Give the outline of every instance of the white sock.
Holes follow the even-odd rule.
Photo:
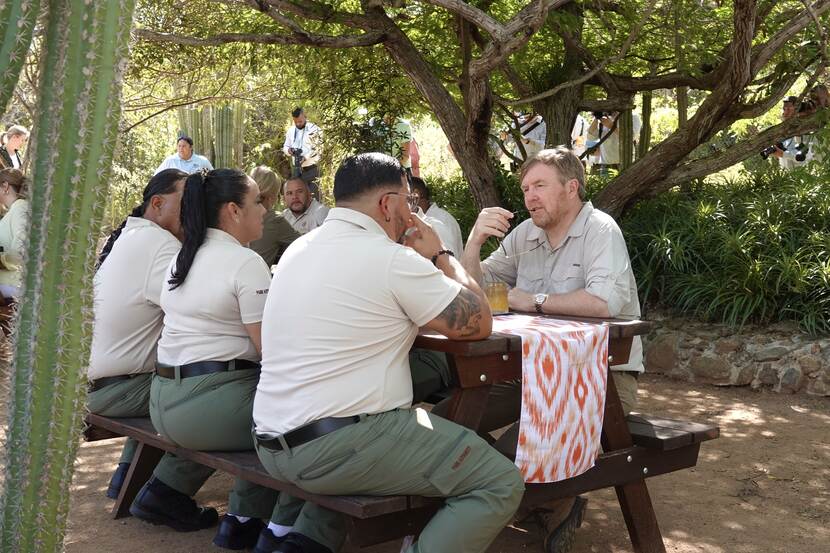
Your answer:
[[[268,525],[268,529],[273,533],[275,537],[280,537],[284,536],[292,531],[293,526],[289,526],[279,525],[269,521]]]
[[[238,519],[240,523],[245,523],[252,519],[251,518],[251,517],[242,516],[233,514],[232,513],[228,513],[229,516],[233,516]]]

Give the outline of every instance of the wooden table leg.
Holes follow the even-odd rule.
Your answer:
[[[666,553],[662,537],[645,481],[644,479],[615,488],[620,505],[629,533],[635,553]],[[611,451],[631,447],[633,443],[623,412],[614,380],[609,372],[607,385],[605,413],[602,434],[602,445],[605,451]]]
[[[459,388],[454,391],[451,397],[450,404],[447,415],[447,419],[473,430],[478,430],[489,397],[491,386],[481,386],[472,388]]]
[[[142,487],[150,478],[159,461],[164,454],[163,450],[139,442],[119,494],[112,511],[113,518],[117,519],[130,516],[129,507]]]

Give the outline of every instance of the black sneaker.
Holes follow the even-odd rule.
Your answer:
[[[260,532],[252,553],[272,553],[280,551],[279,546],[283,543],[284,539],[283,537],[276,537],[270,529],[267,526]]]
[[[171,488],[159,480],[153,477],[144,485],[131,505],[129,510],[132,515],[140,519],[153,524],[169,526],[177,531],[184,532],[198,531],[214,526],[218,521],[218,512],[212,508],[198,507],[195,501],[190,497]]]
[[[131,463],[123,462],[124,463],[119,463],[111,478],[106,492],[106,496],[112,499],[117,499],[125,479]]]
[[[263,522],[257,518],[252,518],[243,523],[236,516],[225,514],[220,521],[219,527],[213,541],[216,546],[228,549],[235,550],[251,549],[258,541],[259,534],[265,526]]]

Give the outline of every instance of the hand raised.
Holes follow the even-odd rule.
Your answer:
[[[510,220],[515,216],[512,212],[500,207],[490,207],[482,210],[479,215],[470,234],[468,241],[474,243],[480,247],[489,237],[494,236],[500,239],[504,237],[509,230],[510,226]]]

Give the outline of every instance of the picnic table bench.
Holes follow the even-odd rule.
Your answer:
[[[608,378],[604,420],[601,438],[603,449],[593,468],[574,478],[549,484],[527,484],[522,506],[529,509],[554,499],[569,497],[599,489],[614,487],[636,553],[665,553],[665,548],[645,481],[651,477],[695,466],[701,442],[719,437],[719,429],[714,426],[635,414],[624,417],[613,379]],[[357,546],[364,547],[418,533],[442,504],[440,499],[411,496],[339,496],[311,494],[289,483],[276,480],[265,471],[254,452],[205,452],[183,448],[158,435],[148,418],[110,418],[89,413],[85,435],[87,442],[128,435],[140,443],[112,512],[115,518],[128,516],[130,505],[165,451],[276,490],[283,491],[346,515],[351,522],[350,540]],[[452,400],[448,418],[473,429],[477,428],[493,383],[521,378],[521,339],[515,335],[496,334],[485,340],[474,342],[451,341],[441,336],[421,333],[414,346],[447,353],[454,376]],[[646,333],[650,324],[639,321],[613,321],[603,321],[609,325],[609,365],[625,363],[628,359],[633,336]],[[578,318],[587,322],[604,322],[596,319]]]

